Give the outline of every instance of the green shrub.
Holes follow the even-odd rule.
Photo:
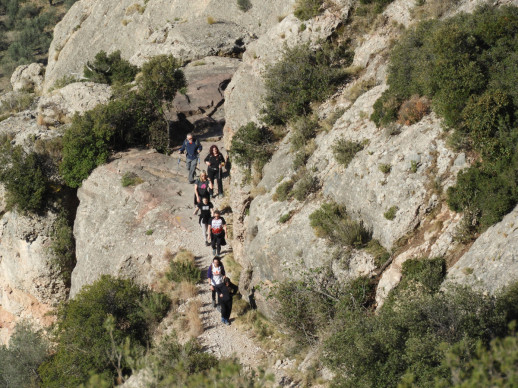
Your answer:
[[[489,226],[501,220],[507,213],[513,209],[518,201],[518,190],[515,180],[511,178],[516,170],[514,168],[504,167],[497,171],[488,171],[476,165],[459,173],[457,179],[456,185],[448,188],[448,204],[452,210],[459,212],[463,211],[467,214],[473,215],[472,224],[478,227],[479,230],[483,230]]]
[[[122,59],[120,51],[118,50],[108,55],[105,51],[101,51],[96,54],[93,62],[87,62],[84,68],[84,77],[93,82],[108,84],[110,85],[116,83],[125,84],[133,81],[139,70],[138,67],[131,64],[126,60]]]
[[[451,348],[446,354],[443,362],[449,370],[450,377],[441,379],[436,385],[440,387],[453,387],[457,388],[476,387],[508,387],[515,386],[518,381],[518,370],[516,366],[518,363],[518,335],[514,333],[503,338],[497,338],[492,341],[487,349],[481,341],[477,343],[474,356],[466,362],[464,355],[472,350],[465,348],[462,343]]]
[[[337,318],[342,322],[347,319],[347,324],[337,325],[337,331],[325,342],[324,361],[336,374],[334,383],[339,386],[350,387],[363,386],[367,387],[426,386],[435,386],[435,381],[448,380],[456,376],[447,365],[445,356],[450,350],[461,345],[465,349],[460,356],[463,365],[472,357],[479,341],[486,346],[493,337],[506,335],[508,322],[512,315],[498,307],[501,296],[492,297],[461,287],[453,287],[445,293],[441,292],[401,293],[395,303],[385,303],[376,315],[362,310],[341,310]],[[427,271],[417,271],[421,275],[413,279],[417,282],[425,280]],[[435,291],[437,282],[433,282]],[[435,269],[431,274],[437,274]],[[452,386],[448,384],[439,386]]]
[[[341,138],[335,142],[332,147],[333,154],[338,163],[342,164],[346,168],[352,160],[356,154],[364,148],[363,144],[355,142],[349,141],[343,138]]]
[[[22,93],[15,93],[3,99],[0,108],[0,113],[8,113],[12,114],[26,110],[33,104],[35,98],[35,94],[29,93],[24,92]]]
[[[305,201],[309,195],[318,191],[320,187],[318,178],[308,173],[299,180],[297,182],[293,187],[292,194],[295,199],[299,201]]]
[[[55,222],[54,222],[51,234],[51,241],[50,250],[53,256],[52,261],[57,267],[66,284],[70,285],[71,275],[72,271],[76,264],[75,247],[75,241],[73,233],[73,229],[67,212],[63,209],[59,214]]]
[[[317,339],[318,330],[326,327],[333,314],[331,301],[327,300],[323,295],[317,292],[308,284],[302,281],[286,281],[278,284],[272,291],[271,295],[278,303],[278,308],[276,312],[277,319],[290,330],[290,333],[300,340],[311,343]]]
[[[60,172],[69,187],[80,187],[82,180],[87,178],[94,168],[106,162],[111,150],[120,150],[130,146],[134,146],[147,143],[149,126],[158,119],[156,113],[144,98],[131,91],[127,96],[104,105],[100,105],[82,116],[76,115],[73,119],[72,124],[63,136],[63,158],[60,168]]]
[[[201,279],[201,271],[194,262],[180,261],[181,262],[171,261],[169,270],[166,274],[167,279],[176,282],[187,281],[194,284],[198,283]]]
[[[309,105],[313,101],[319,101],[325,98],[332,92],[335,85],[344,78],[344,73],[337,69],[332,67],[331,53],[319,52],[313,52],[308,45],[304,45],[286,49],[281,60],[268,68],[265,77],[265,85],[266,89],[264,115],[263,121],[268,124],[284,124],[297,116],[309,114],[311,110]]]
[[[292,190],[295,183],[292,179],[289,180],[282,183],[277,187],[274,195],[273,198],[274,201],[285,201],[289,199],[293,196],[293,194]]]
[[[91,285],[85,287],[72,299],[59,309],[57,325],[54,332],[56,349],[52,357],[38,369],[42,382],[41,387],[61,387],[77,386],[88,381],[91,374],[97,374],[113,381],[116,371],[110,360],[110,352],[113,342],[118,345],[128,338],[132,347],[143,348],[150,342],[150,318],[145,307],[152,293],[139,287],[132,282],[104,275]],[[157,321],[165,315],[169,307],[169,300],[163,296],[159,308],[153,308],[154,314],[153,321]],[[105,321],[110,317],[114,323],[111,333],[105,328]],[[129,372],[127,360],[123,359],[122,369]]]
[[[323,203],[321,208],[309,215],[310,224],[314,229],[317,236],[328,239],[335,244],[354,246],[364,246],[371,238],[371,232],[366,229],[361,221],[357,222],[351,219],[347,213],[345,206],[340,205],[336,203]]]
[[[42,362],[47,358],[49,348],[49,344],[41,331],[35,329],[26,322],[16,323],[14,331],[9,341],[9,346],[0,346],[0,385],[3,387],[35,387],[39,386],[39,377],[37,373],[37,369]]]
[[[135,186],[144,182],[136,173],[132,172],[127,172],[122,176],[121,181],[121,183],[123,187],[131,186]]]
[[[49,183],[44,171],[44,164],[42,159],[38,154],[34,153],[26,154],[20,146],[11,147],[7,142],[0,150],[0,181],[4,184],[7,191],[6,201],[9,208],[15,207],[24,212],[41,212],[46,205]]]
[[[365,247],[365,250],[370,254],[374,256],[374,260],[376,267],[382,266],[390,257],[390,253],[382,246],[378,240],[374,239],[370,240]]]
[[[306,117],[308,116],[303,116],[296,119],[292,127],[292,134],[291,139],[292,151],[299,150],[307,145],[308,140],[314,138],[316,134],[319,127],[318,122],[318,118],[314,116]]]
[[[388,79],[389,87],[375,104],[371,118],[378,125],[384,125],[397,119],[397,112],[402,103],[414,96],[425,96],[431,100],[431,106],[443,119],[446,126],[454,129],[449,143],[468,150],[473,149],[481,155],[483,161],[459,176],[456,186],[450,188],[448,201],[451,209],[479,215],[480,219],[476,229],[480,232],[503,217],[517,203],[515,175],[518,170],[518,162],[515,157],[518,134],[516,115],[518,104],[518,64],[514,54],[518,38],[518,7],[481,7],[471,15],[460,14],[448,19],[423,22],[407,32],[391,52]],[[416,109],[411,108],[412,118]]]
[[[392,206],[383,214],[386,219],[389,220],[393,220],[395,219],[398,208],[397,206]]]
[[[390,164],[379,164],[378,167],[381,172],[385,174],[389,174],[391,172],[391,168],[392,168]]]
[[[249,169],[254,165],[259,171],[267,163],[273,154],[272,135],[270,131],[265,127],[259,127],[256,123],[250,122],[247,124],[239,128],[232,138],[231,148],[230,151],[234,162]]]
[[[252,4],[250,0],[237,0],[237,4],[239,8],[242,12],[246,12],[252,8]]]
[[[433,293],[438,291],[446,275],[446,261],[442,258],[435,258],[433,259],[412,259],[404,262],[402,268],[402,275],[403,279],[400,284],[399,288],[406,288],[410,282],[417,282],[425,288],[428,292]]]
[[[294,14],[297,18],[304,21],[312,18],[318,15],[322,12],[322,8],[324,1],[322,0],[297,0],[295,7]]]
[[[280,223],[285,223],[290,220],[293,214],[291,211],[281,216],[280,217],[278,221]]]

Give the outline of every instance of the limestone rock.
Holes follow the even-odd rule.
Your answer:
[[[56,215],[50,212],[43,216],[25,216],[15,212],[6,212],[0,220],[0,294],[0,339],[3,344],[7,341],[16,322],[21,319],[30,319],[40,327],[48,326],[54,318],[45,315],[60,302],[65,300],[67,293],[67,288],[57,268],[53,263],[49,248],[52,225]]]
[[[251,0],[252,8],[246,13],[239,11],[236,1],[202,0],[180,1],[150,0],[145,2],[140,0],[81,0],[74,4],[54,30],[54,38],[49,50],[49,59],[45,79],[45,90],[47,90],[61,77],[69,75],[81,76],[86,62],[93,59],[100,50],[108,52],[120,50],[123,58],[127,59],[140,66],[152,56],[159,54],[173,54],[185,60],[195,60],[211,55],[235,55],[243,50],[246,43],[256,36],[260,35],[278,22],[278,18],[289,13],[295,0]]]
[[[464,285],[468,285],[480,290],[493,294],[500,290],[507,285],[518,280],[518,206],[512,212],[505,216],[503,220],[486,230],[474,243],[469,250],[456,263],[449,271],[447,277],[447,282],[459,283]]]
[[[41,91],[44,79],[44,65],[37,63],[33,63],[28,65],[21,65],[17,67],[11,76],[11,80],[10,81],[14,92],[15,91],[38,92]]]
[[[133,279],[140,284],[153,285],[168,266],[168,259],[163,255],[168,251],[174,253],[190,239],[195,237],[184,226],[185,209],[178,203],[178,196],[187,195],[190,203],[192,186],[185,183],[185,177],[176,174],[176,159],[151,151],[129,151],[113,161],[94,170],[78,191],[78,197],[80,201],[74,226],[77,264],[72,274],[71,296],[76,295],[84,285],[92,283],[104,274]],[[134,186],[122,187],[121,178],[126,173],[134,173],[144,182]],[[187,185],[189,191],[184,193]]]
[[[92,82],[76,82],[67,85],[44,96],[40,99],[38,105],[39,123],[47,126],[67,122],[72,118],[75,113],[83,114],[85,112],[92,109],[99,104],[108,102],[112,94],[110,86]]]

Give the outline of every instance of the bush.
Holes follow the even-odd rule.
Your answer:
[[[318,118],[313,116],[309,117],[304,116],[297,118],[292,127],[292,134],[291,139],[292,151],[299,150],[307,145],[308,140],[314,138],[316,134],[319,127],[318,122]]]
[[[293,214],[291,211],[281,216],[280,217],[278,221],[280,223],[285,223],[290,220]]]
[[[461,14],[448,19],[422,22],[415,28],[408,31],[391,52],[388,78],[389,88],[374,105],[374,111],[371,118],[378,125],[384,125],[395,120],[399,110],[401,122],[411,123],[419,118],[426,105],[417,108],[417,96],[427,96],[433,108],[443,119],[446,126],[454,129],[450,143],[468,150],[472,148],[480,154],[483,162],[460,175],[456,185],[449,190],[449,202],[451,209],[480,215],[479,231],[500,220],[516,203],[516,179],[518,164],[515,156],[518,133],[516,114],[518,106],[517,62],[514,53],[518,36],[518,7],[481,7],[471,15]],[[409,104],[400,105],[410,98]],[[489,192],[494,188],[496,193]]]
[[[395,303],[385,303],[376,315],[362,310],[343,310],[337,318],[342,321],[347,318],[347,325],[337,325],[337,331],[325,342],[324,361],[336,374],[335,384],[346,387],[366,386],[371,387],[422,386],[434,386],[435,381],[443,380],[447,381],[456,376],[447,365],[445,356],[450,350],[462,345],[464,350],[460,356],[461,363],[465,365],[473,355],[479,341],[486,346],[494,336],[506,335],[508,322],[513,315],[497,306],[501,296],[491,297],[460,287],[450,288],[447,293],[437,292],[436,281],[433,287],[426,287],[420,282],[426,279],[427,273],[437,274],[444,269],[440,266],[430,265],[427,270],[418,270],[413,282],[422,286],[415,288],[423,292],[401,293]],[[407,267],[407,275],[414,272]],[[397,292],[400,285],[392,292]],[[440,386],[452,386],[448,384]]]
[[[385,174],[389,174],[391,171],[391,165],[389,164],[382,164],[384,163],[380,164],[379,163],[378,167],[381,172]]]
[[[365,147],[360,143],[349,141],[343,138],[335,142],[332,147],[333,154],[338,163],[342,164],[345,167],[347,167],[357,153]]]
[[[322,8],[324,1],[322,0],[297,0],[295,7],[294,14],[297,18],[304,21],[312,18],[318,15],[322,12]]]
[[[430,109],[430,104],[429,100],[425,97],[419,97],[418,95],[414,95],[408,100],[402,103],[398,113],[398,123],[406,125],[411,125],[420,121],[423,117],[429,113]]]
[[[366,229],[361,221],[357,222],[351,219],[348,214],[345,207],[336,203],[323,203],[321,208],[309,215],[310,224],[314,229],[317,236],[328,239],[332,242],[336,244],[352,246],[364,246],[371,238],[371,232]]]
[[[252,4],[250,0],[237,0],[237,4],[239,8],[242,12],[246,12],[252,8]]]
[[[121,181],[121,183],[123,187],[131,186],[135,186],[144,182],[136,173],[132,172],[127,172],[122,176]]]
[[[44,164],[40,156],[33,152],[27,155],[20,146],[11,147],[10,143],[5,143],[1,150],[0,159],[0,181],[4,184],[7,191],[6,201],[9,208],[15,207],[24,212],[40,212],[45,208],[49,183],[44,171]]]
[[[331,53],[319,52],[313,52],[308,45],[304,45],[286,49],[281,60],[268,68],[265,77],[266,96],[265,97],[264,120],[266,124],[283,125],[297,116],[310,114],[310,102],[319,101],[327,97],[332,91],[335,85],[344,78],[344,73],[332,67]]]
[[[299,201],[305,201],[309,195],[318,191],[320,187],[318,178],[308,173],[302,177],[293,187],[292,193],[294,198]]]
[[[374,239],[369,241],[365,247],[365,250],[370,254],[374,256],[374,260],[376,267],[381,267],[390,257],[390,253],[382,246],[378,240]]]
[[[165,315],[169,307],[169,299],[160,297],[160,306],[152,308],[154,316],[150,317],[147,306],[152,292],[139,287],[129,280],[117,279],[104,274],[100,279],[91,285],[85,287],[72,299],[59,309],[57,325],[54,332],[54,340],[57,344],[55,354],[38,369],[42,380],[42,387],[62,387],[77,386],[88,381],[91,374],[97,374],[113,381],[115,374],[114,364],[111,363],[109,354],[113,343],[120,344],[128,338],[132,347],[145,347],[150,341],[150,318],[157,321]],[[105,321],[110,317],[114,323],[111,332],[105,328]],[[123,359],[122,367],[125,372],[129,372],[127,361]]]
[[[170,267],[168,272],[166,274],[167,279],[177,282],[187,281],[194,284],[199,282],[201,279],[201,270],[196,266],[195,261],[194,255],[189,251],[181,250],[170,263]]]
[[[451,209],[458,212],[463,211],[474,216],[472,224],[478,227],[478,230],[483,230],[493,224],[500,221],[505,215],[513,209],[518,201],[518,191],[516,179],[511,178],[516,170],[503,167],[500,171],[488,171],[478,166],[473,166],[468,169],[459,173],[457,178],[457,182],[455,186],[448,188],[448,204]]]
[[[282,183],[277,187],[274,195],[273,198],[274,201],[285,201],[291,198],[293,194],[292,189],[295,183],[292,179],[289,180]]]
[[[259,171],[267,163],[273,154],[272,135],[270,131],[264,127],[259,127],[256,123],[250,122],[247,124],[239,128],[232,138],[231,147],[230,151],[234,162],[249,169],[254,165]]]
[[[389,220],[393,220],[395,219],[398,208],[397,206],[392,206],[383,214],[386,219]]]
[[[61,211],[53,225],[51,236],[51,241],[50,250],[53,256],[52,262],[57,265],[58,269],[66,284],[70,285],[71,275],[72,271],[76,264],[75,247],[75,241],[72,226],[67,213],[64,209]]]
[[[9,341],[9,346],[0,346],[0,385],[3,387],[34,387],[39,386],[39,377],[36,371],[39,366],[47,357],[49,345],[42,332],[34,329],[29,323],[21,322],[15,326],[14,332]]]
[[[87,62],[84,68],[84,77],[93,82],[108,84],[110,85],[115,83],[124,84],[131,82],[134,80],[139,68],[129,63],[129,61],[122,59],[120,51],[118,50],[108,55],[105,51],[101,51],[96,54],[93,62]]]

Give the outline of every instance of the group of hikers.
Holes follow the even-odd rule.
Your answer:
[[[199,162],[202,149],[200,142],[189,133],[179,150],[180,154],[186,152],[186,165],[189,183],[194,184],[194,215],[199,214],[199,222],[206,246],[211,246],[214,258],[207,272],[208,279],[212,294],[212,304],[214,308],[220,307],[222,324],[230,325],[230,316],[232,308],[232,298],[237,292],[237,286],[232,283],[229,278],[225,276],[225,270],[221,258],[221,247],[226,245],[225,237],[227,232],[227,225],[219,210],[215,210],[210,198],[215,198],[214,184],[217,180],[219,198],[224,196],[222,181],[222,168],[226,165],[226,161],[216,145],[211,146],[208,154],[204,160],[207,166],[207,171],[201,171],[199,178],[195,179],[197,166]]]

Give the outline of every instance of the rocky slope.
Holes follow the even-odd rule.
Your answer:
[[[339,253],[323,239],[316,236],[307,217],[324,202],[333,200],[346,206],[353,219],[361,220],[392,255],[390,264],[380,276],[377,292],[378,306],[401,277],[401,264],[409,258],[444,256],[452,266],[448,276],[454,281],[476,285],[493,292],[518,277],[516,250],[514,243],[516,210],[486,232],[471,246],[461,246],[452,239],[462,216],[449,210],[441,194],[454,183],[458,172],[473,162],[467,155],[449,150],[438,118],[432,113],[416,124],[389,131],[377,128],[368,118],[376,100],[386,88],[387,56],[390,46],[404,28],[415,23],[414,2],[397,0],[388,7],[362,35],[353,39],[355,77],[316,109],[321,123],[336,115],[328,130],[315,136],[315,149],[306,166],[319,181],[320,190],[303,201],[273,201],[275,189],[295,174],[289,134],[279,145],[254,187],[243,183],[243,172],[234,164],[228,192],[233,213],[234,255],[246,269],[241,282],[243,289],[285,278],[288,273],[329,264],[339,278],[353,278],[360,274],[378,275],[373,256],[362,249]],[[349,21],[354,0],[327,1],[325,13],[303,23],[293,15],[294,0],[253,0],[249,12],[240,12],[235,1],[196,0],[190,1],[78,0],[55,30],[43,84],[43,94],[30,109],[0,123],[0,134],[8,134],[14,143],[31,150],[36,141],[61,136],[63,126],[75,112],[81,113],[109,99],[112,92],[108,86],[77,82],[49,93],[54,83],[63,76],[81,77],[83,66],[100,50],[121,52],[123,57],[138,65],[157,54],[172,53],[189,63],[184,70],[189,84],[187,93],[176,98],[170,118],[205,137],[224,129],[225,149],[229,148],[233,133],[249,121],[260,122],[266,68],[280,59],[284,48],[306,43],[317,47],[320,41],[334,36]],[[191,240],[193,231],[185,199],[192,195],[177,171],[177,160],[151,151],[129,151],[115,156],[111,162],[95,170],[78,192],[80,203],[74,227],[77,249],[77,265],[72,274],[71,296],[105,273],[133,278],[151,286],[166,266],[165,251],[174,252]],[[2,210],[0,222],[0,336],[4,341],[16,320],[27,317],[48,325],[45,313],[69,294],[53,267],[47,251],[54,214],[33,218]],[[331,151],[338,138],[361,142],[366,145],[346,168],[337,163]],[[20,68],[12,82],[15,89],[42,88],[41,69],[33,67]],[[445,13],[445,17],[459,11],[471,11],[484,0],[464,0]],[[134,173],[144,182],[123,188],[120,179],[127,172]],[[393,206],[398,206],[395,218],[389,221],[383,214]],[[265,312],[271,312],[259,292],[258,299]],[[287,223],[278,222],[280,215],[293,214]],[[389,173],[380,171],[381,164],[390,166]]]

